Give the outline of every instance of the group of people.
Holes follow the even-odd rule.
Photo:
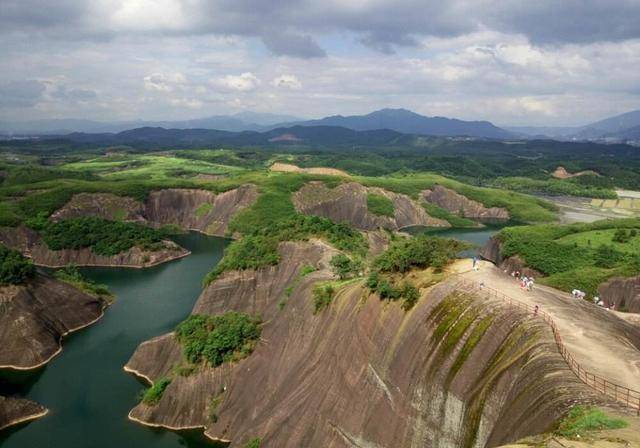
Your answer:
[[[593,300],[592,298],[593,303],[608,310],[615,310],[615,304],[611,304],[610,306],[606,306],[604,302],[598,295],[594,295]],[[574,298],[581,299],[585,299],[586,295],[586,293],[582,291],[577,289],[573,289],[571,293]]]
[[[520,272],[521,271],[516,270],[511,273],[511,276],[517,279],[520,283],[520,285],[521,289],[525,290],[530,291],[533,289],[534,283],[535,282],[533,277],[529,277]]]

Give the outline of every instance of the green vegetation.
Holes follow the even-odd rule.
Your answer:
[[[376,215],[381,216],[394,217],[394,213],[395,209],[392,201],[386,197],[378,194],[370,193],[367,196],[367,207],[368,211]]]
[[[113,294],[111,293],[106,285],[98,284],[82,276],[82,275],[78,270],[76,266],[70,265],[62,269],[56,270],[54,273],[54,277],[60,280],[70,284],[83,291],[91,295],[107,298],[109,300],[113,299]]]
[[[237,361],[251,354],[260,335],[260,320],[243,313],[228,312],[221,315],[212,316],[202,315],[192,315],[178,325],[175,332],[177,340],[182,344],[185,356],[188,361],[195,364],[205,361],[215,367],[225,362]]]
[[[429,173],[412,173],[412,174],[373,178],[367,177],[356,178],[357,181],[367,186],[372,186],[407,195],[417,199],[421,191],[432,187],[437,184],[453,190],[471,199],[482,203],[487,207],[499,207],[506,208],[514,220],[521,222],[549,222],[555,220],[555,206],[544,200],[514,192],[492,188],[477,187],[437,175]]]
[[[195,213],[198,218],[202,217],[206,215],[211,212],[214,206],[213,204],[209,203],[203,203],[196,209]]]
[[[435,218],[442,219],[448,221],[451,226],[456,228],[473,227],[478,227],[478,223],[470,219],[462,217],[452,213],[449,211],[434,204],[427,202],[422,202],[423,207],[429,215]]]
[[[337,254],[331,258],[330,263],[333,273],[338,276],[342,280],[347,279],[352,277],[360,275],[364,268],[363,263],[359,260],[354,260],[343,254]]]
[[[640,272],[640,260],[637,254],[640,247],[640,238],[637,231],[640,227],[640,219],[621,219],[566,225],[547,225],[504,228],[497,237],[502,243],[502,255],[506,257],[518,255],[531,267],[547,277],[540,280],[546,284],[567,291],[577,288],[591,294],[595,294],[599,284],[614,276],[632,276]],[[617,241],[624,231],[624,242]]]
[[[31,261],[17,251],[8,248],[0,243],[0,285],[17,284],[23,283],[35,274],[35,268]]]
[[[38,231],[49,248],[53,250],[90,248],[95,253],[99,255],[112,256],[127,250],[134,246],[140,247],[146,250],[161,250],[164,246],[162,242],[167,236],[164,232],[136,223],[109,221],[101,218],[88,216],[52,222],[41,216],[40,218],[28,221],[28,225]]]
[[[574,406],[559,424],[555,433],[561,436],[574,439],[586,437],[590,432],[611,429],[617,429],[626,427],[628,423],[621,419],[610,418],[603,410],[594,407]]]
[[[324,309],[329,306],[333,299],[336,291],[334,284],[330,282],[320,283],[315,285],[313,291],[314,310],[314,314],[318,313]]]
[[[328,219],[315,216],[308,216],[296,214],[280,221],[268,223],[239,240],[235,241],[227,247],[224,258],[205,279],[206,284],[212,281],[222,273],[228,270],[237,270],[254,269],[276,264],[281,260],[277,250],[279,242],[286,241],[305,240],[313,236],[323,238],[340,250],[346,251],[355,255],[363,257],[366,253],[367,247],[367,242],[362,234],[345,224],[336,224]]]
[[[581,176],[568,179],[557,179],[553,178],[545,179],[534,179],[522,177],[514,177],[498,178],[491,182],[492,186],[499,188],[517,191],[525,193],[540,193],[550,195],[561,195],[576,196],[605,199],[618,199],[612,185],[605,186],[588,183],[588,178],[601,179],[596,176]]]
[[[435,237],[424,234],[420,234],[413,238],[405,238],[394,241],[386,251],[374,260],[373,267],[382,272],[405,272],[413,268],[422,268],[433,267],[437,270],[441,269],[462,251],[471,247],[469,243],[463,242],[458,240]]]
[[[244,445],[244,448],[260,448],[261,446],[261,439],[259,438],[255,438],[251,440]]]
[[[161,378],[154,383],[152,387],[149,388],[145,391],[142,399],[143,403],[149,406],[153,406],[157,404],[161,399],[164,392],[172,380],[169,378]]]

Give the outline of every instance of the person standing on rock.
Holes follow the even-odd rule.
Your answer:
[[[478,271],[478,267],[477,264],[478,260],[476,255],[474,255],[472,259],[472,267],[474,271]]]

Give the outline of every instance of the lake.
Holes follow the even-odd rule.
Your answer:
[[[82,268],[82,274],[96,282],[106,284],[116,296],[116,300],[99,322],[66,338],[63,343],[63,352],[40,371],[25,373],[1,373],[0,392],[18,394],[46,406],[51,412],[44,418],[0,433],[0,445],[4,448],[169,448],[184,447],[195,448],[216,446],[198,431],[180,432],[149,428],[127,420],[128,411],[138,403],[140,391],[145,387],[135,377],[123,371],[123,367],[141,342],[172,330],[179,322],[188,316],[202,289],[202,278],[221,259],[227,240],[194,233],[176,236],[175,241],[193,252],[190,256],[148,269],[102,268]]]

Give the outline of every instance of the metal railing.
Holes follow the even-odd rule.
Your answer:
[[[510,305],[531,313],[533,316],[541,318],[550,326],[560,353],[570,368],[580,380],[597,391],[606,395],[634,410],[640,416],[640,392],[618,384],[608,380],[600,376],[587,371],[579,364],[564,344],[560,333],[552,317],[546,312],[535,306],[529,305],[511,297],[493,288],[485,286],[480,287],[476,282],[465,279],[461,279],[460,283],[474,292],[480,292],[492,297],[503,300]]]

